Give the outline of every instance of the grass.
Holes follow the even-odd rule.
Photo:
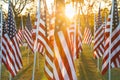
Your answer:
[[[108,73],[104,74],[106,75],[101,75],[100,71],[98,71],[97,68],[97,60],[93,58],[93,52],[92,48],[91,48],[87,45],[84,44],[83,47],[83,52],[80,54],[79,59],[75,60],[76,73],[78,78],[78,80],[108,80]],[[32,75],[33,63],[34,57],[33,53],[30,52],[30,50],[24,47],[21,48],[22,54],[23,67],[20,71],[12,80],[30,80],[32,79]],[[37,55],[36,67],[35,74],[35,80],[47,80],[45,75],[44,72],[44,57],[42,55],[38,54]],[[111,79],[112,78],[111,80],[120,80],[120,70],[119,68],[115,68],[111,70],[112,75]],[[4,65],[2,67],[2,80],[9,80],[9,74]],[[101,70],[102,63],[102,59],[100,59],[100,70]],[[29,56],[29,58],[27,57]],[[29,55],[28,54],[29,52]]]

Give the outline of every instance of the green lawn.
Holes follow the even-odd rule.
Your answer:
[[[108,80],[108,73],[106,73],[103,77],[100,72],[100,71],[97,70],[97,59],[96,61],[93,57],[93,52],[92,48],[91,48],[87,45],[83,45],[83,51],[80,55],[79,59],[75,60],[76,73],[78,78],[78,80]],[[12,79],[13,80],[31,80],[32,76],[33,62],[34,57],[33,53],[30,52],[30,50],[24,47],[21,48],[22,53],[23,67],[17,75],[17,76]],[[45,75],[44,72],[44,57],[42,55],[38,54],[37,55],[36,67],[35,74],[35,80],[47,80]],[[114,69],[112,69],[112,80],[120,80],[120,69],[116,68]],[[5,67],[4,66],[3,64],[2,69],[2,80],[9,80],[9,74]],[[101,66],[102,58],[100,61],[100,69],[101,71]],[[29,58],[27,57],[29,56]],[[29,55],[28,54],[29,52]]]

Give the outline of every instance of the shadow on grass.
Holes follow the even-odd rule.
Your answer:
[[[29,68],[33,65],[33,61],[32,63],[28,65],[25,69],[20,72],[19,73],[16,77],[13,78],[13,80],[19,80],[19,79]]]
[[[83,45],[83,51],[79,59],[79,70],[80,76],[78,77],[79,79],[77,80],[103,80],[101,76],[100,75],[100,74],[97,70],[97,68],[95,62],[93,60],[93,51],[91,47],[87,45]]]

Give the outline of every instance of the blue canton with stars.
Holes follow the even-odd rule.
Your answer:
[[[8,14],[8,27],[7,31],[9,38],[12,38],[16,35],[17,31],[15,26],[15,22],[13,16],[12,10],[10,5],[9,3]]]
[[[118,1],[114,0],[114,4],[113,9],[114,7],[113,12],[113,24],[112,29],[114,32],[115,28],[119,25],[119,18],[118,13],[117,2]]]

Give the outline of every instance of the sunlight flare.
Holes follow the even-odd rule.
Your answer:
[[[65,8],[65,14],[69,19],[70,17],[70,19],[74,17],[75,13],[75,9],[73,8],[72,4],[67,4]]]

